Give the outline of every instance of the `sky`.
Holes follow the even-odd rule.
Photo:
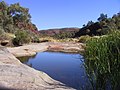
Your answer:
[[[93,21],[97,21],[97,19],[100,15],[102,13],[107,14],[109,18],[110,17],[114,14],[120,12],[120,0],[3,0],[5,1],[9,4],[11,4],[19,2],[21,6],[28,8],[29,8],[29,12],[31,15],[32,16],[31,21],[37,26],[39,30],[42,30],[56,28],[76,27],[80,28],[84,25],[82,24],[87,24],[87,22],[91,20]]]

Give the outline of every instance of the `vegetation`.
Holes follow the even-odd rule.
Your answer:
[[[98,38],[93,38],[88,41],[86,45],[85,56],[85,66],[89,77],[94,90],[103,90],[107,89],[114,90],[118,90],[120,87],[119,88],[120,82],[119,83],[120,79],[120,68],[119,70],[120,66],[120,31],[118,30],[114,30],[113,32],[108,35]]]
[[[75,32],[62,32],[62,33],[54,35],[53,37],[57,39],[62,39],[69,38],[73,38],[75,36]]]
[[[107,14],[102,14],[104,13],[100,14],[100,17],[96,20],[99,20],[97,22],[89,21],[88,22],[85,26],[85,23],[82,28],[81,28],[79,32],[75,33],[75,36],[73,37],[79,37],[84,35],[95,36],[99,36],[104,35],[109,33],[110,31],[118,29],[116,30],[120,30],[120,13],[118,13],[112,16],[114,17],[111,18],[109,18],[108,19]]]
[[[15,35],[16,36],[13,40],[13,44],[16,45],[21,45],[25,43],[30,43],[31,40],[29,34],[25,31],[20,31],[20,30],[16,32]]]
[[[108,19],[107,14],[100,14],[100,17],[96,20],[99,20],[97,22],[89,21],[88,22],[86,25],[84,24],[80,31],[76,32],[73,31],[69,32],[68,31],[59,33],[59,34],[54,32],[53,31],[54,35],[53,37],[49,37],[45,32],[42,33],[43,37],[46,35],[48,37],[43,38],[39,39],[38,31],[36,25],[31,22],[31,16],[29,13],[29,9],[21,6],[19,5],[21,4],[17,3],[9,5],[3,1],[1,1],[0,4],[0,41],[4,40],[8,40],[11,38],[5,33],[10,33],[14,34],[12,37],[13,41],[12,39],[14,45],[21,45],[32,42],[37,42],[38,44],[41,40],[41,42],[52,41],[52,42],[57,41],[63,42],[67,41],[68,42],[70,41],[75,42],[79,42],[86,43],[85,54],[85,67],[91,82],[93,89],[98,90],[111,89],[116,90],[119,88],[120,88],[120,62],[120,12],[112,16],[114,17],[109,18]],[[95,37],[93,36],[98,36],[100,37]],[[64,30],[66,29],[61,29]],[[75,38],[78,37],[77,39]],[[14,36],[15,34],[15,38]]]
[[[93,37],[91,37],[87,35],[83,36],[79,37],[79,38],[78,42],[85,43],[92,38]]]
[[[117,90],[120,88],[119,84],[120,85],[120,65],[120,13],[113,15],[113,17],[111,18],[107,18],[107,15],[101,14],[99,18],[98,17],[98,22],[92,23],[94,22],[90,22],[81,29],[84,31],[80,31],[76,34],[79,36],[84,35],[88,35],[92,36],[99,35],[99,37],[97,38],[92,38],[87,40],[85,51],[85,67],[89,78],[93,88],[93,90]],[[84,38],[83,39],[84,41]]]
[[[52,37],[55,39],[59,39],[57,40],[62,39],[64,41],[68,39],[69,38],[74,38],[78,39],[77,41],[79,42],[86,43],[86,40],[87,42],[90,38],[94,38],[94,36],[100,36],[108,34],[108,33],[113,31],[114,30],[120,30],[120,13],[118,13],[114,15],[110,18],[108,18],[107,14],[102,14],[104,13],[100,14],[100,17],[96,20],[98,20],[97,22],[89,21],[88,22],[85,26],[85,23],[83,26],[79,31],[75,32],[62,32],[58,34],[56,34]]]
[[[29,9],[27,8],[25,8],[19,5],[21,4],[17,3],[9,5],[3,1],[1,1],[0,4],[0,36],[3,35],[1,36],[6,36],[3,34],[8,33],[12,33],[18,35],[13,41],[14,41],[20,44],[21,42],[21,44],[25,42],[29,42],[25,40],[27,39],[24,39],[26,37],[22,37],[22,36],[26,36],[23,34],[26,34],[26,31],[29,35],[27,36],[31,36],[31,39],[34,39],[36,37],[37,33],[38,33],[37,28],[31,21],[31,17],[29,13]],[[24,40],[19,41],[20,36],[21,34],[21,40],[22,39]],[[23,33],[17,33],[20,32],[23,31]]]

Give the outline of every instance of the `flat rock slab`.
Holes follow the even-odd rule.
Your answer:
[[[50,45],[49,43],[48,51],[52,51],[61,52],[73,53],[77,53],[85,51],[84,50],[85,44],[81,43],[51,43]]]
[[[13,55],[17,57],[26,56],[30,56],[34,55],[38,52],[46,51],[48,47],[48,43],[42,43],[36,44],[38,43],[35,44],[34,42],[33,44],[27,45],[16,47],[14,47],[10,48],[10,47],[7,48],[9,52],[13,54]]]
[[[48,51],[46,50],[51,51],[61,52],[74,53],[83,52],[84,50],[84,46],[86,46],[82,43],[69,43],[55,42],[48,42],[44,43],[38,43],[34,44],[36,43],[28,45],[26,45],[17,47],[9,48],[11,47],[7,48],[9,52],[13,54],[14,56],[19,57],[26,56],[30,56],[34,55],[38,52]]]

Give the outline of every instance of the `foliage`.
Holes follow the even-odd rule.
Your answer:
[[[71,38],[75,36],[75,32],[62,32],[59,34],[57,34],[53,37],[59,39]]]
[[[19,5],[21,4],[17,3],[9,5],[5,2],[3,1],[1,1],[0,4],[0,27],[3,28],[4,33],[5,32],[14,33],[16,32],[16,28],[17,29],[21,30],[19,29],[29,30],[29,31],[34,33],[34,31],[35,33],[37,29],[35,25],[36,24],[32,24],[31,19],[31,17],[29,13],[29,9],[21,6]]]
[[[4,29],[0,27],[0,41],[7,40],[9,40],[9,36],[5,34],[4,30],[2,30]]]
[[[11,38],[5,34],[0,34],[0,41],[9,40]]]
[[[32,36],[32,42],[37,43],[41,42],[40,41],[38,36],[34,36],[33,38]]]
[[[38,38],[37,40],[38,34],[36,25],[31,22],[31,17],[29,13],[29,9],[21,6],[19,3],[17,3],[9,5],[4,1],[1,1],[0,4],[0,35],[1,39],[6,39],[5,37],[7,36],[3,34],[6,33],[12,33],[16,35],[16,39],[15,37],[13,41],[14,43],[15,44],[20,45],[24,43],[28,43],[32,40],[36,42],[38,42]]]
[[[119,83],[120,79],[120,31],[116,30],[109,34],[109,35],[98,38],[93,38],[88,41],[86,46],[85,55],[85,60],[86,58],[85,63],[86,64],[85,66],[89,77],[92,85],[95,90],[97,89],[98,90],[103,90],[107,89],[114,90],[118,90],[120,87],[119,88],[120,82]]]
[[[79,37],[79,41],[77,42],[86,43],[90,38],[91,40],[91,37],[87,35]]]
[[[16,37],[13,39],[13,44],[16,45],[21,45],[25,43],[29,43],[31,40],[30,36],[29,35],[26,31],[22,31],[18,30],[15,34]]]
[[[105,14],[101,13],[99,19],[98,17],[98,21],[105,21],[107,18],[107,14]]]
[[[88,21],[87,26],[89,26],[95,23],[92,21]]]
[[[2,27],[0,27],[0,35],[4,33],[4,31]]]
[[[87,35],[94,36],[99,35],[99,36],[107,34],[113,30],[117,30],[115,29],[120,30],[120,13],[118,13],[114,15],[112,16],[114,17],[109,18],[108,19],[107,14],[102,14],[104,13],[100,14],[100,17],[99,17],[97,22],[88,21],[87,25],[84,24],[82,28],[81,28],[79,32],[75,33],[75,37],[79,37],[83,35]]]

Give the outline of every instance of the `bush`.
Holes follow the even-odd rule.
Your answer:
[[[38,36],[34,36],[32,39],[32,42],[36,43],[40,43],[39,37]]]
[[[0,35],[4,33],[4,30],[2,26],[0,24]]]
[[[53,36],[55,39],[60,39],[73,38],[75,36],[75,32],[62,32]]]
[[[91,38],[90,36],[86,35],[87,36],[82,36],[80,37],[78,42],[85,43]]]
[[[13,39],[13,44],[16,45],[24,45],[22,44],[30,43],[31,39],[29,35],[26,31],[22,30],[18,30],[15,34],[16,37]]]
[[[6,34],[1,26],[0,27],[0,41],[7,40],[9,40],[9,36],[7,35]]]
[[[98,38],[93,38],[88,41],[86,45],[85,56],[85,66],[89,77],[91,82],[94,89],[97,88],[99,90],[103,90],[101,89],[105,90],[108,86],[108,84],[111,89],[112,90],[117,90],[119,88],[120,74],[120,31],[115,31],[110,34],[106,36]]]

